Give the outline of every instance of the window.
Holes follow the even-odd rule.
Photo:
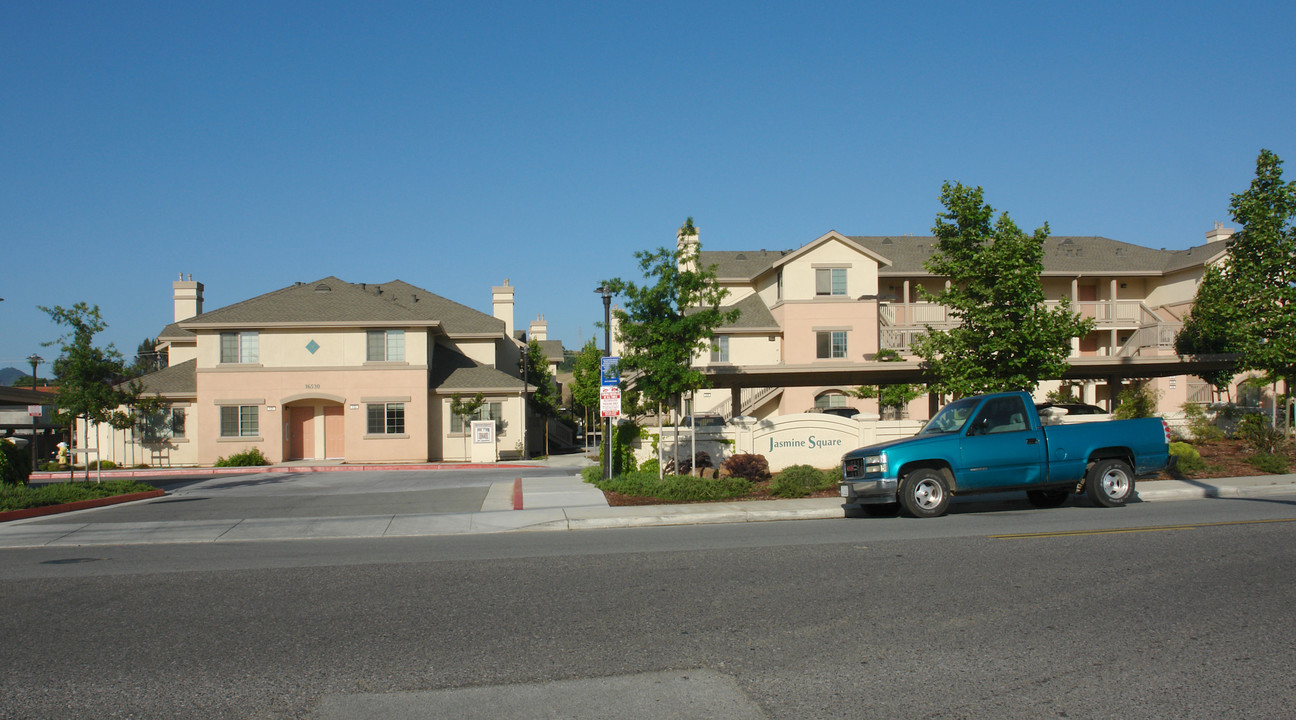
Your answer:
[[[1026,419],[1025,409],[1021,399],[1017,397],[1002,397],[989,400],[982,409],[977,418],[973,423],[970,435],[989,434],[1024,431],[1029,429]]]
[[[816,358],[823,359],[847,358],[846,331],[841,331],[816,332],[817,350]]]
[[[816,271],[816,296],[842,296],[846,295],[846,268],[820,268]]]
[[[405,341],[404,330],[367,331],[367,340],[366,361],[405,361]]]
[[[221,437],[254,437],[259,435],[258,406],[222,406],[220,410],[221,426],[220,433]]]
[[[848,398],[843,394],[836,392],[826,392],[815,398],[815,409],[840,408],[848,407]]]
[[[776,277],[776,300],[783,300],[783,273],[782,269],[779,269]]]
[[[724,363],[729,362],[729,337],[722,335],[713,338],[710,358],[711,362]]]
[[[157,442],[170,438],[183,438],[185,434],[185,412],[183,408],[175,408],[171,409],[165,409],[153,415],[143,415],[139,417],[138,431],[143,441],[148,442]]]
[[[258,362],[258,332],[220,332],[220,363],[233,363],[254,364]]]
[[[496,421],[498,431],[502,414],[501,410],[503,405],[499,402],[484,403],[475,416],[470,416],[469,421],[476,420],[492,420]],[[461,433],[465,432],[464,421],[462,416],[456,415],[452,415],[450,433]]]
[[[367,433],[375,435],[386,434],[404,434],[405,430],[404,421],[404,403],[376,403],[367,405]]]

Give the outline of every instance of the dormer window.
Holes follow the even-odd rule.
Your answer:
[[[846,268],[818,268],[815,270],[816,276],[816,296],[845,296],[847,291],[846,276]]]

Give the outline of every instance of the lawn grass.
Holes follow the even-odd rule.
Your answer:
[[[0,511],[16,510],[62,504],[81,501],[156,490],[152,485],[132,480],[111,480],[100,483],[81,481],[34,486],[24,485],[0,485]]]

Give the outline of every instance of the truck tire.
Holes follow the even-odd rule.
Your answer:
[[[1029,501],[1035,508],[1051,508],[1058,507],[1065,503],[1071,493],[1066,490],[1031,490],[1026,493]]]
[[[1122,507],[1134,494],[1135,480],[1131,469],[1127,463],[1118,459],[1106,459],[1096,462],[1086,476],[1085,487],[1087,496],[1096,504],[1103,507]]]
[[[947,481],[941,472],[931,469],[918,469],[906,475],[899,485],[898,498],[902,509],[908,514],[917,518],[938,517],[947,511],[951,497]]]

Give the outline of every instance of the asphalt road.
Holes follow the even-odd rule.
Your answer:
[[[934,520],[872,519],[403,539],[0,550],[0,717],[318,717],[951,717],[1022,718],[1061,717],[1289,717],[1296,694],[1289,667],[1296,652],[1292,602],[1296,589],[1296,504],[1287,497],[1140,504],[1111,511],[1076,505],[1042,512],[1011,505],[981,507]]]

